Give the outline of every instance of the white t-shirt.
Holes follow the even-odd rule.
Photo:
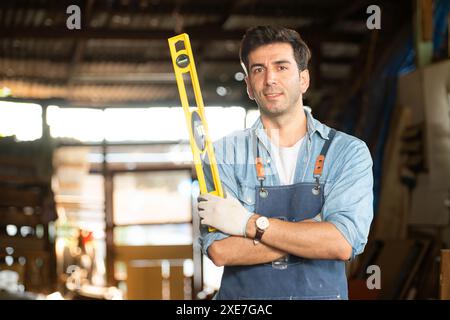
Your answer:
[[[275,163],[278,173],[280,180],[281,185],[288,185],[293,184],[298,155],[300,147],[302,144],[305,136],[303,136],[294,146],[290,147],[279,147],[272,143],[272,157],[274,157]]]

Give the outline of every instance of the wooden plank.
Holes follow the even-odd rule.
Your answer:
[[[433,34],[432,17],[432,0],[414,0],[415,5],[414,8],[414,45],[416,53],[416,64],[419,68],[427,65],[431,63],[432,59],[433,51],[433,43],[432,38]]]
[[[449,104],[449,96],[447,91],[445,91],[446,84],[450,84],[450,60],[444,60],[425,67],[420,74],[419,80],[423,86],[423,104],[419,106],[423,108],[424,116],[424,131],[423,136],[425,139],[424,144],[426,163],[429,175],[429,188],[431,195],[436,190],[437,192],[444,190],[445,196],[434,203],[438,204],[434,208],[428,207],[429,211],[438,211],[437,215],[446,217],[436,220],[441,220],[443,225],[448,226],[449,222],[448,217],[448,210],[442,205],[442,201],[448,197],[448,191],[450,187],[450,147],[449,143],[450,129]],[[447,139],[440,139],[440,137],[447,137]],[[441,203],[436,202],[441,200]]]
[[[55,271],[54,264],[50,256],[43,256],[39,258],[41,261],[38,265],[37,261],[29,261],[25,264],[26,268],[25,289],[28,291],[47,294],[54,292],[54,279]]]
[[[376,300],[378,297],[380,290],[376,289],[369,289],[367,286],[366,279],[349,279],[348,284],[348,288],[349,300]]]
[[[398,274],[402,271],[402,267],[407,257],[409,251],[414,242],[413,240],[393,240],[389,241],[385,241],[382,249],[374,264],[379,266],[381,271],[381,290],[378,297],[379,299],[388,300],[395,299],[399,284],[398,281]]]
[[[163,297],[162,293],[163,289],[163,282],[161,266],[160,264],[148,265],[143,265],[135,263],[130,263],[127,267],[127,299],[132,300],[161,300]]]
[[[3,155],[0,159],[0,166],[10,166],[16,168],[18,167],[23,168],[36,168],[36,163],[35,159],[13,156]]]
[[[51,182],[49,181],[45,181],[37,177],[31,176],[27,176],[7,175],[0,175],[0,182],[5,183],[10,183],[28,185],[38,186],[43,185],[47,185]]]
[[[183,271],[183,266],[176,266],[171,265],[170,268],[170,299],[173,300],[184,300],[185,298],[185,279]]]
[[[5,206],[17,206],[21,207],[30,206],[36,206],[41,204],[40,192],[33,190],[21,189],[23,190],[10,188],[0,187],[0,205]]]
[[[53,27],[37,28],[23,28],[16,27],[12,28],[0,28],[0,37],[7,38],[36,38],[45,39],[53,38],[76,39],[113,39],[118,40],[123,39],[132,40],[166,40],[173,35],[173,32],[164,30],[153,30],[143,29],[139,30],[121,29],[117,29],[111,32],[111,29],[101,28],[85,28],[81,30],[70,30],[66,28]],[[315,37],[320,37],[321,41],[332,42],[342,42],[361,43],[364,35],[348,33],[328,32],[328,30],[322,30],[317,28],[308,30],[304,28],[299,32],[306,41]],[[196,28],[188,28],[184,31],[189,34],[191,38],[198,41],[225,40],[231,40],[240,41],[246,30],[232,30],[214,29],[209,32],[205,32]],[[210,36],[214,33],[214,37]]]
[[[109,164],[105,161],[103,161],[102,166],[102,172],[104,179],[104,194],[105,214],[106,230],[105,228],[106,244],[106,270],[107,284],[110,286],[116,285],[116,282],[114,278],[115,270],[114,271],[116,258],[116,253],[114,239],[114,215],[113,196],[114,192],[113,175],[109,171]],[[106,159],[107,149],[105,140],[102,148],[104,159]]]
[[[407,211],[405,199],[409,194],[405,192],[405,188],[400,182],[398,169],[400,166],[402,159],[400,152],[402,145],[401,136],[405,128],[410,123],[412,115],[411,109],[402,105],[397,105],[394,111],[393,118],[390,125],[390,135],[386,143],[383,164],[383,176],[379,208],[377,218],[374,222],[374,228],[372,236],[378,239],[392,239],[394,238],[405,239],[408,220]]]
[[[51,254],[49,251],[43,250],[34,250],[19,248],[21,249],[14,248],[14,251],[12,255],[7,254],[5,250],[1,251],[0,252],[0,258],[3,258],[7,256],[11,256],[16,260],[20,257],[24,257],[27,259],[34,259],[36,258],[47,259],[49,258]]]
[[[193,249],[192,245],[182,245],[178,246],[115,246],[115,257],[116,261],[120,261],[143,260],[170,259],[192,259],[193,253]]]
[[[445,250],[441,250],[441,258],[440,283],[440,299],[443,300],[450,300],[450,249],[443,249]]]
[[[408,296],[412,281],[416,275],[421,264],[422,264],[425,254],[429,247],[429,240],[413,239],[403,240],[395,239],[385,240],[381,251],[374,264],[380,267],[381,273],[381,290],[377,299],[387,300],[398,299],[404,299]]]
[[[402,270],[402,274],[404,281],[400,294],[399,299],[408,299],[410,296],[410,291],[415,295],[414,291],[415,289],[411,291],[411,287],[413,286],[413,281],[417,273],[423,262],[425,256],[430,247],[430,241],[423,239],[417,239],[414,244],[411,248],[408,257],[403,266]],[[414,300],[414,296],[410,298]]]
[[[11,247],[15,249],[26,250],[47,250],[47,239],[43,238],[41,239],[34,237],[20,237],[16,236],[12,237],[10,236],[0,235],[0,248]]]
[[[18,226],[35,226],[39,224],[43,224],[43,223],[40,216],[36,214],[29,215],[25,215],[23,212],[19,211],[15,212],[7,209],[5,208],[0,208],[0,225],[5,225],[12,224]]]
[[[432,41],[433,39],[433,0],[421,0],[422,22],[422,40],[425,41]]]

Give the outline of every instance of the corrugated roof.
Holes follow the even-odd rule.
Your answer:
[[[11,88],[13,95],[20,98],[56,98],[90,104],[106,104],[140,102],[150,105],[170,104],[179,100],[166,38],[185,31],[190,35],[205,103],[250,105],[243,83],[234,78],[235,73],[241,71],[238,58],[239,45],[246,28],[256,24],[277,24],[297,29],[313,50],[311,70],[314,84],[309,95],[322,97],[332,95],[341,83],[350,82],[355,69],[364,58],[369,31],[364,29],[366,5],[385,1],[353,1],[351,5],[345,0],[336,1],[314,0],[299,1],[281,0],[274,1],[262,0],[229,1],[159,0],[86,0],[81,7],[82,29],[78,31],[68,30],[66,26],[67,15],[66,10],[74,1],[28,0],[0,1],[0,85]],[[383,11],[383,15],[396,15],[408,1],[401,0],[387,7],[391,12]],[[227,90],[226,96],[217,95],[218,86],[224,86]]]

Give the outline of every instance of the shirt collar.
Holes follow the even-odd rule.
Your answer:
[[[311,108],[307,106],[303,106],[307,120],[307,133],[310,139],[312,139],[313,134],[317,131],[322,138],[328,140],[328,136],[330,128],[326,126],[312,116]],[[265,131],[260,117],[259,116],[251,128],[256,134],[259,139],[264,145],[266,149],[270,149],[270,141]]]
[[[313,134],[317,131],[323,139],[324,139],[328,140],[328,136],[330,129],[330,128],[326,126],[322,123],[314,118],[312,115],[311,108],[307,106],[304,106],[305,116],[306,114],[307,120],[307,128],[308,134],[311,140]]]

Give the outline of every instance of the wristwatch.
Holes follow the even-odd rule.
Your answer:
[[[253,241],[255,245],[259,243],[264,233],[268,228],[270,224],[268,218],[264,216],[262,216],[256,219],[256,233]]]

